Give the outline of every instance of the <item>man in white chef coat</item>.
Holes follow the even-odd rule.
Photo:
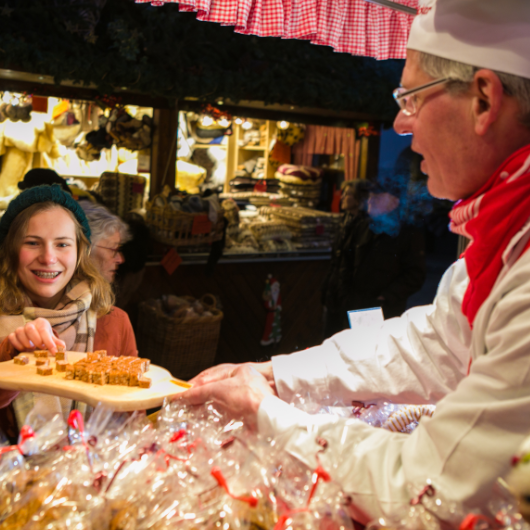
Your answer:
[[[451,230],[472,240],[464,256],[444,274],[434,304],[410,309],[402,317],[387,320],[381,325],[356,327],[337,334],[319,346],[289,355],[276,356],[270,363],[217,366],[193,379],[194,387],[182,395],[197,404],[212,399],[255,426],[262,434],[278,436],[285,448],[312,467],[316,465],[317,439],[326,439],[328,448],[319,455],[320,463],[353,499],[356,518],[362,522],[394,514],[411,499],[406,485],[424,483],[428,478],[445,494],[469,508],[485,508],[494,481],[508,471],[511,457],[530,430],[530,254],[527,250],[530,238],[530,6],[529,0],[439,0],[421,5],[411,29],[401,87],[393,93],[401,109],[393,125],[399,134],[413,134],[412,149],[423,155],[422,169],[428,176],[428,188],[434,196],[458,201],[451,213]],[[433,418],[424,417],[411,435],[375,428],[355,419],[344,419],[329,415],[310,415],[287,404],[296,394],[309,395],[324,404],[389,400],[395,403],[437,404]]]

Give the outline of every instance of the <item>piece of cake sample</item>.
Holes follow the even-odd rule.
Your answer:
[[[116,385],[120,384],[119,381],[120,371],[117,369],[111,369],[109,373],[109,384],[112,385]]]
[[[50,366],[46,366],[48,365],[44,366],[37,366],[37,374],[39,375],[48,376],[53,374],[53,368]]]
[[[56,361],[67,361],[67,356],[65,351],[57,351],[55,358],[56,358]]]
[[[58,372],[66,372],[66,367],[68,366],[68,362],[65,360],[57,360],[56,363],[55,367]]]
[[[46,358],[37,358],[36,361],[36,366],[48,366],[49,364],[49,360]]]
[[[75,363],[74,367],[75,369],[75,379],[82,379],[82,375],[85,374],[87,365],[85,362],[79,362]]]
[[[73,380],[75,375],[75,369],[74,365],[70,364],[67,364],[65,370],[66,374],[65,375],[65,379],[68,380]]]
[[[106,383],[106,375],[104,370],[99,369],[99,370],[93,372],[92,375],[92,383],[100,385],[105,385]]]
[[[150,359],[146,358],[140,358],[141,360],[145,362],[145,370],[148,371],[150,366]]]
[[[21,365],[27,365],[29,362],[29,358],[27,355],[23,355],[19,354],[18,356],[14,357],[14,364]]]
[[[140,388],[150,388],[151,384],[151,379],[147,377],[143,376],[141,377],[140,377],[138,382]]]
[[[139,382],[138,384],[139,379],[143,374],[141,370],[136,368],[132,368],[129,372],[129,386],[138,386]]]
[[[49,357],[49,351],[47,350],[36,350],[33,352],[36,358],[45,358]]]

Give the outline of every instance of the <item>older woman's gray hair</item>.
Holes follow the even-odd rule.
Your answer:
[[[101,239],[111,236],[119,231],[122,244],[131,239],[131,237],[128,226],[121,218],[114,214],[104,206],[87,200],[83,200],[78,202],[83,209],[88,219],[91,231],[91,241],[93,246]]]

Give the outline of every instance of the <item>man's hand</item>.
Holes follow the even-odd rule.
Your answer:
[[[245,363],[244,365],[227,363],[212,367],[205,370],[189,381],[189,383],[196,387],[215,382],[221,381],[231,377],[236,369],[242,366],[248,366],[253,368],[259,372],[267,380],[275,395],[277,396],[272,367],[272,361],[257,363]]]
[[[46,349],[55,354],[59,347],[65,349],[65,343],[54,335],[51,325],[48,320],[42,318],[38,318],[18,328],[14,332],[8,335],[8,339],[18,352],[31,351],[37,349]]]
[[[209,369],[190,381],[195,386],[178,396],[179,399],[185,399],[192,404],[198,405],[212,400],[233,417],[243,419],[248,427],[255,429],[257,425],[257,414],[260,404],[267,395],[276,395],[266,377],[259,372],[254,363],[247,363],[239,365],[233,365],[227,364]]]

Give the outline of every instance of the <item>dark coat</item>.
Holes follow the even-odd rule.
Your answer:
[[[382,307],[385,319],[401,315],[405,309],[408,297],[421,288],[426,277],[424,239],[422,231],[414,227],[404,225],[397,236],[393,237],[385,233],[377,234],[370,229],[370,219],[366,216],[359,216],[352,218],[345,217],[333,249],[332,262],[328,276],[324,285],[323,302],[330,314],[340,314],[342,321],[348,310]]]

